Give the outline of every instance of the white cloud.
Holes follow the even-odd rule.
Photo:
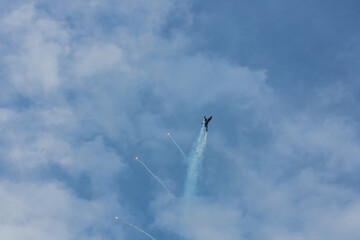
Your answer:
[[[350,173],[356,171],[360,166],[359,158],[360,156],[360,143],[357,134],[357,124],[349,119],[334,117],[330,117],[317,120],[309,118],[305,112],[305,115],[300,115],[292,120],[287,119],[278,125],[279,132],[276,144],[278,150],[286,154],[303,156],[306,154],[310,154],[310,156],[318,156],[319,161],[324,161],[327,167],[325,170],[331,170],[333,173],[343,171]],[[304,159],[303,161],[308,161],[315,158],[312,157],[308,160]]]
[[[34,8],[34,4],[26,4],[17,9],[16,9],[12,12],[4,19],[3,20],[3,24],[9,28],[21,28],[25,25],[30,26],[35,14]]]
[[[0,109],[1,148],[0,159],[13,169],[17,178],[30,180],[28,183],[16,182],[12,177],[0,184],[0,213],[4,217],[0,236],[5,239],[72,239],[105,239],[100,233],[108,230],[110,222],[103,221],[118,204],[113,198],[126,199],[131,195],[114,188],[114,175],[125,167],[123,159],[144,146],[158,150],[160,144],[154,140],[167,128],[205,109],[214,109],[216,104],[221,111],[232,117],[236,128],[241,117],[252,120],[250,134],[263,121],[271,134],[269,142],[248,148],[219,130],[212,133],[209,142],[219,157],[207,155],[213,161],[224,163],[223,173],[230,182],[219,181],[213,188],[226,192],[225,197],[221,194],[205,197],[196,204],[188,221],[187,232],[193,240],[214,239],[309,239],[315,235],[318,239],[351,239],[359,236],[355,225],[359,211],[358,196],[353,188],[343,189],[335,184],[329,174],[341,177],[348,173],[354,174],[359,168],[359,146],[357,125],[340,117],[320,118],[312,112],[281,114],[274,110],[282,107],[266,80],[266,71],[248,69],[215,57],[188,54],[189,37],[175,32],[169,40],[160,37],[159,32],[176,5],[170,1],[130,1],[97,2],[68,1],[48,4],[48,12],[42,11],[33,4],[22,6],[1,20],[2,32],[11,44],[5,57],[9,80],[15,87],[15,93],[33,97],[31,105],[21,110],[7,106]],[[80,199],[71,194],[73,190],[51,182],[42,183],[29,177],[47,164],[55,164],[72,177],[85,173],[90,179],[96,197],[90,201]],[[182,209],[176,203],[159,199],[151,205],[155,215],[153,227],[182,235]],[[104,222],[96,227],[98,234],[88,236],[85,229],[97,222]],[[181,129],[178,135],[188,140],[188,129]],[[204,171],[218,170],[219,165],[207,166]],[[171,159],[161,162],[166,170],[169,162],[177,164]],[[319,167],[313,162],[320,156],[323,164]],[[331,91],[324,98],[324,102],[329,103]],[[124,186],[142,182],[123,182]],[[240,116],[244,111],[251,116]],[[232,169],[225,169],[227,163]],[[343,94],[336,98],[341,101]]]
[[[68,33],[63,28],[59,22],[38,15],[33,4],[29,4],[22,7],[10,14],[2,20],[1,25],[5,34],[12,40],[13,50],[11,54],[5,57],[5,59],[11,80],[19,92],[34,94],[36,92],[43,91],[47,92],[55,89],[60,84],[61,80],[59,69],[59,59],[67,54]]]
[[[227,202],[223,202],[220,200],[216,203],[209,202],[204,199],[199,199],[183,213],[185,209],[181,202],[175,202],[159,197],[151,205],[156,215],[156,219],[154,225],[159,227],[165,230],[175,232],[181,236],[185,236],[190,239],[199,240],[209,240],[222,239],[227,240],[238,239],[242,239],[241,236],[242,231],[241,226],[241,211],[231,204]]]
[[[58,164],[71,174],[76,175],[82,172],[87,172],[93,180],[93,186],[95,191],[104,192],[102,186],[118,172],[122,169],[123,165],[122,160],[112,149],[106,147],[101,137],[98,137],[93,140],[83,142],[83,143],[73,145],[72,143],[52,133],[48,133],[22,134],[21,132],[13,133],[6,133],[9,148],[1,151],[4,158],[15,166],[25,174],[29,171],[45,166],[47,164],[54,163]]]
[[[4,180],[0,184],[0,206],[1,204],[0,213],[2,217],[0,221],[0,230],[2,239],[16,240],[25,239],[33,240],[40,239],[103,239],[102,235],[96,232],[92,233],[87,232],[86,228],[92,228],[101,226],[104,222],[112,220],[111,212],[118,207],[113,202],[111,207],[107,206],[105,202],[81,200],[76,198],[58,183],[47,183],[43,184],[31,183],[12,183]],[[113,229],[113,234],[120,234],[118,230]]]
[[[105,44],[97,43],[94,45],[88,45],[79,48],[75,55],[75,70],[77,74],[81,77],[86,77],[90,76],[94,74],[100,74],[105,71],[113,69],[114,70],[126,70],[127,64],[124,58],[123,50],[112,44]]]
[[[12,110],[4,108],[0,108],[0,123],[5,123],[12,119],[14,114],[14,112]]]
[[[266,74],[262,71],[253,71],[249,69],[237,66],[232,66],[227,62],[220,59],[215,59],[211,60],[201,56],[183,57],[179,59],[172,59],[169,55],[169,59],[156,65],[156,72],[150,70],[159,82],[159,88],[158,92],[170,99],[174,95],[180,99],[171,101],[180,101],[200,105],[216,101],[218,97],[227,98],[234,100],[243,100],[243,106],[255,103],[258,107],[262,99],[270,100],[271,91],[265,82]]]
[[[219,204],[213,204],[209,205],[205,204],[200,204],[202,205],[194,206],[191,210],[191,216],[187,224],[187,229],[188,229],[190,238],[196,240],[206,240],[225,239],[223,240],[241,239],[241,232],[239,219],[240,215],[239,211],[232,208],[226,204],[221,205]]]

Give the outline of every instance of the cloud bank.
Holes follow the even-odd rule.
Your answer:
[[[189,29],[197,26],[196,18],[200,15],[205,19],[212,16],[201,15],[189,2],[164,0],[152,1],[76,1],[49,2],[39,1],[4,1],[4,11],[0,11],[0,75],[0,211],[1,215],[0,234],[1,239],[143,239],[142,235],[114,221],[116,215],[143,228],[157,239],[178,239],[181,234],[181,201],[171,200],[160,186],[131,159],[138,155],[145,161],[151,162],[152,169],[179,198],[182,194],[186,167],[178,152],[166,135],[169,130],[175,133],[177,142],[187,153],[196,136],[203,114],[213,114],[215,119],[211,123],[198,196],[195,200],[187,230],[192,240],[276,239],[359,239],[360,233],[358,229],[360,202],[358,182],[360,144],[357,118],[352,112],[340,111],[339,107],[351,101],[357,102],[356,91],[346,84],[329,83],[326,87],[319,86],[307,102],[313,103],[300,108],[269,81],[269,70],[264,68],[254,69],[222,56],[199,50],[195,51],[199,39]],[[302,102],[309,95],[299,97]]]

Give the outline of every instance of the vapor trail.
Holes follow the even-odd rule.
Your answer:
[[[188,165],[187,176],[186,174],[183,200],[184,205],[183,220],[184,233],[183,240],[189,240],[185,237],[187,234],[187,221],[191,216],[191,208],[192,202],[196,194],[197,189],[197,185],[200,175],[201,166],[204,156],[204,152],[206,147],[207,137],[207,133],[205,130],[205,126],[204,122],[203,122],[199,135],[197,139],[194,143],[191,151],[187,160]]]
[[[151,239],[156,240],[155,238],[151,236],[151,235],[140,228],[130,223],[126,222],[126,221],[119,218],[120,217],[115,217],[115,219],[121,221],[121,222],[130,226],[141,232],[151,238]]]
[[[135,159],[140,162],[149,173],[160,183],[170,196],[172,198],[174,198],[173,194],[172,194],[163,182],[150,170],[143,161],[141,161],[137,156]]]
[[[207,137],[207,132],[205,131],[205,127],[203,124],[199,135],[193,146],[188,159],[189,166],[188,167],[187,174],[185,182],[184,197],[185,203],[189,203],[194,197],[196,193],[197,185],[200,174],[201,167],[202,161],[204,157],[204,152],[206,147]]]
[[[181,153],[183,158],[185,158],[185,154],[183,150],[181,148],[176,142],[172,136],[171,137],[170,133],[166,134],[170,137],[173,142],[177,147]]]

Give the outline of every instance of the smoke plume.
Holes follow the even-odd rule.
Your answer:
[[[203,122],[199,135],[197,139],[194,143],[191,151],[187,160],[188,166],[187,173],[185,181],[184,193],[183,198],[184,207],[183,214],[183,225],[184,231],[183,229],[184,236],[188,235],[186,227],[187,220],[190,216],[190,211],[192,204],[197,192],[197,187],[200,176],[201,167],[204,156],[204,152],[206,147],[207,137],[207,133],[205,130],[205,123]],[[183,238],[186,240],[188,238]]]

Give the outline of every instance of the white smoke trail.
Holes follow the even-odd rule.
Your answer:
[[[183,201],[184,201],[183,224],[184,232],[184,236],[188,235],[187,230],[186,223],[190,216],[190,213],[192,202],[196,194],[197,188],[197,184],[199,180],[202,161],[204,157],[204,152],[206,147],[207,137],[207,131],[206,133],[204,121],[198,137],[194,143],[191,151],[187,161],[189,165],[188,168],[185,183]],[[182,240],[189,240],[186,237]]]
[[[135,159],[140,162],[149,173],[160,183],[167,192],[171,198],[175,198],[174,196],[169,190],[163,182],[150,170],[143,161],[141,161],[137,156]]]
[[[207,137],[207,133],[205,130],[204,124],[200,131],[198,138],[195,143],[194,143],[188,159],[189,166],[188,167],[187,174],[185,182],[184,197],[185,203],[189,203],[194,197],[196,193],[198,178],[199,180],[201,166],[203,158],[204,158],[204,152],[206,147]]]
[[[185,156],[186,156],[184,152],[181,148],[176,142],[173,137],[172,137],[170,133],[168,133],[168,135],[171,139],[173,142],[177,147],[181,153],[183,158],[185,158]]]
[[[130,226],[141,232],[149,237],[154,240],[156,240],[155,238],[148,233],[143,230],[140,228],[132,224],[127,222],[128,221],[123,220],[118,217],[115,217],[115,219],[121,221],[121,222]]]

